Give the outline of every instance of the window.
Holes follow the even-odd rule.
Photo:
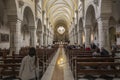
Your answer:
[[[65,32],[65,28],[63,26],[59,26],[57,30],[59,34],[63,34]]]

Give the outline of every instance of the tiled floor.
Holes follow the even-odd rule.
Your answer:
[[[70,68],[66,57],[65,52],[63,48],[59,48],[56,54],[50,64],[47,70],[41,80],[74,80],[73,75]],[[120,80],[120,78],[116,77],[116,78],[113,76],[97,75],[96,76],[94,75],[92,76],[88,75],[84,75],[77,80]]]
[[[50,64],[47,70],[43,76],[41,80],[74,80],[73,77],[73,76],[70,70],[69,65],[67,62],[66,56],[63,48],[61,48],[63,47],[59,48],[56,54],[51,63],[52,64],[52,68]],[[54,72],[51,72],[52,71]]]
[[[62,48],[60,48],[59,55],[57,59],[53,73],[52,78],[51,80],[64,80],[64,75],[63,68],[61,64],[63,59],[61,58],[63,57],[62,52]]]

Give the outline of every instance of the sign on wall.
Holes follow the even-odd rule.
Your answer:
[[[9,42],[9,34],[0,33],[0,42]]]

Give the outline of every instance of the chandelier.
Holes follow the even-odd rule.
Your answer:
[[[57,30],[59,34],[63,34],[65,32],[65,28],[63,26],[59,26]]]

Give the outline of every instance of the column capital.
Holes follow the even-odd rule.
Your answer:
[[[104,26],[104,28],[109,26],[109,20],[108,19],[98,18],[97,20],[98,24],[102,24],[100,25]]]
[[[18,3],[19,3],[19,7],[23,7],[24,5],[24,1],[23,0],[19,0]]]
[[[110,18],[109,14],[103,14],[103,15],[99,17],[95,20],[99,21],[97,22],[102,21],[109,21],[109,16]]]

